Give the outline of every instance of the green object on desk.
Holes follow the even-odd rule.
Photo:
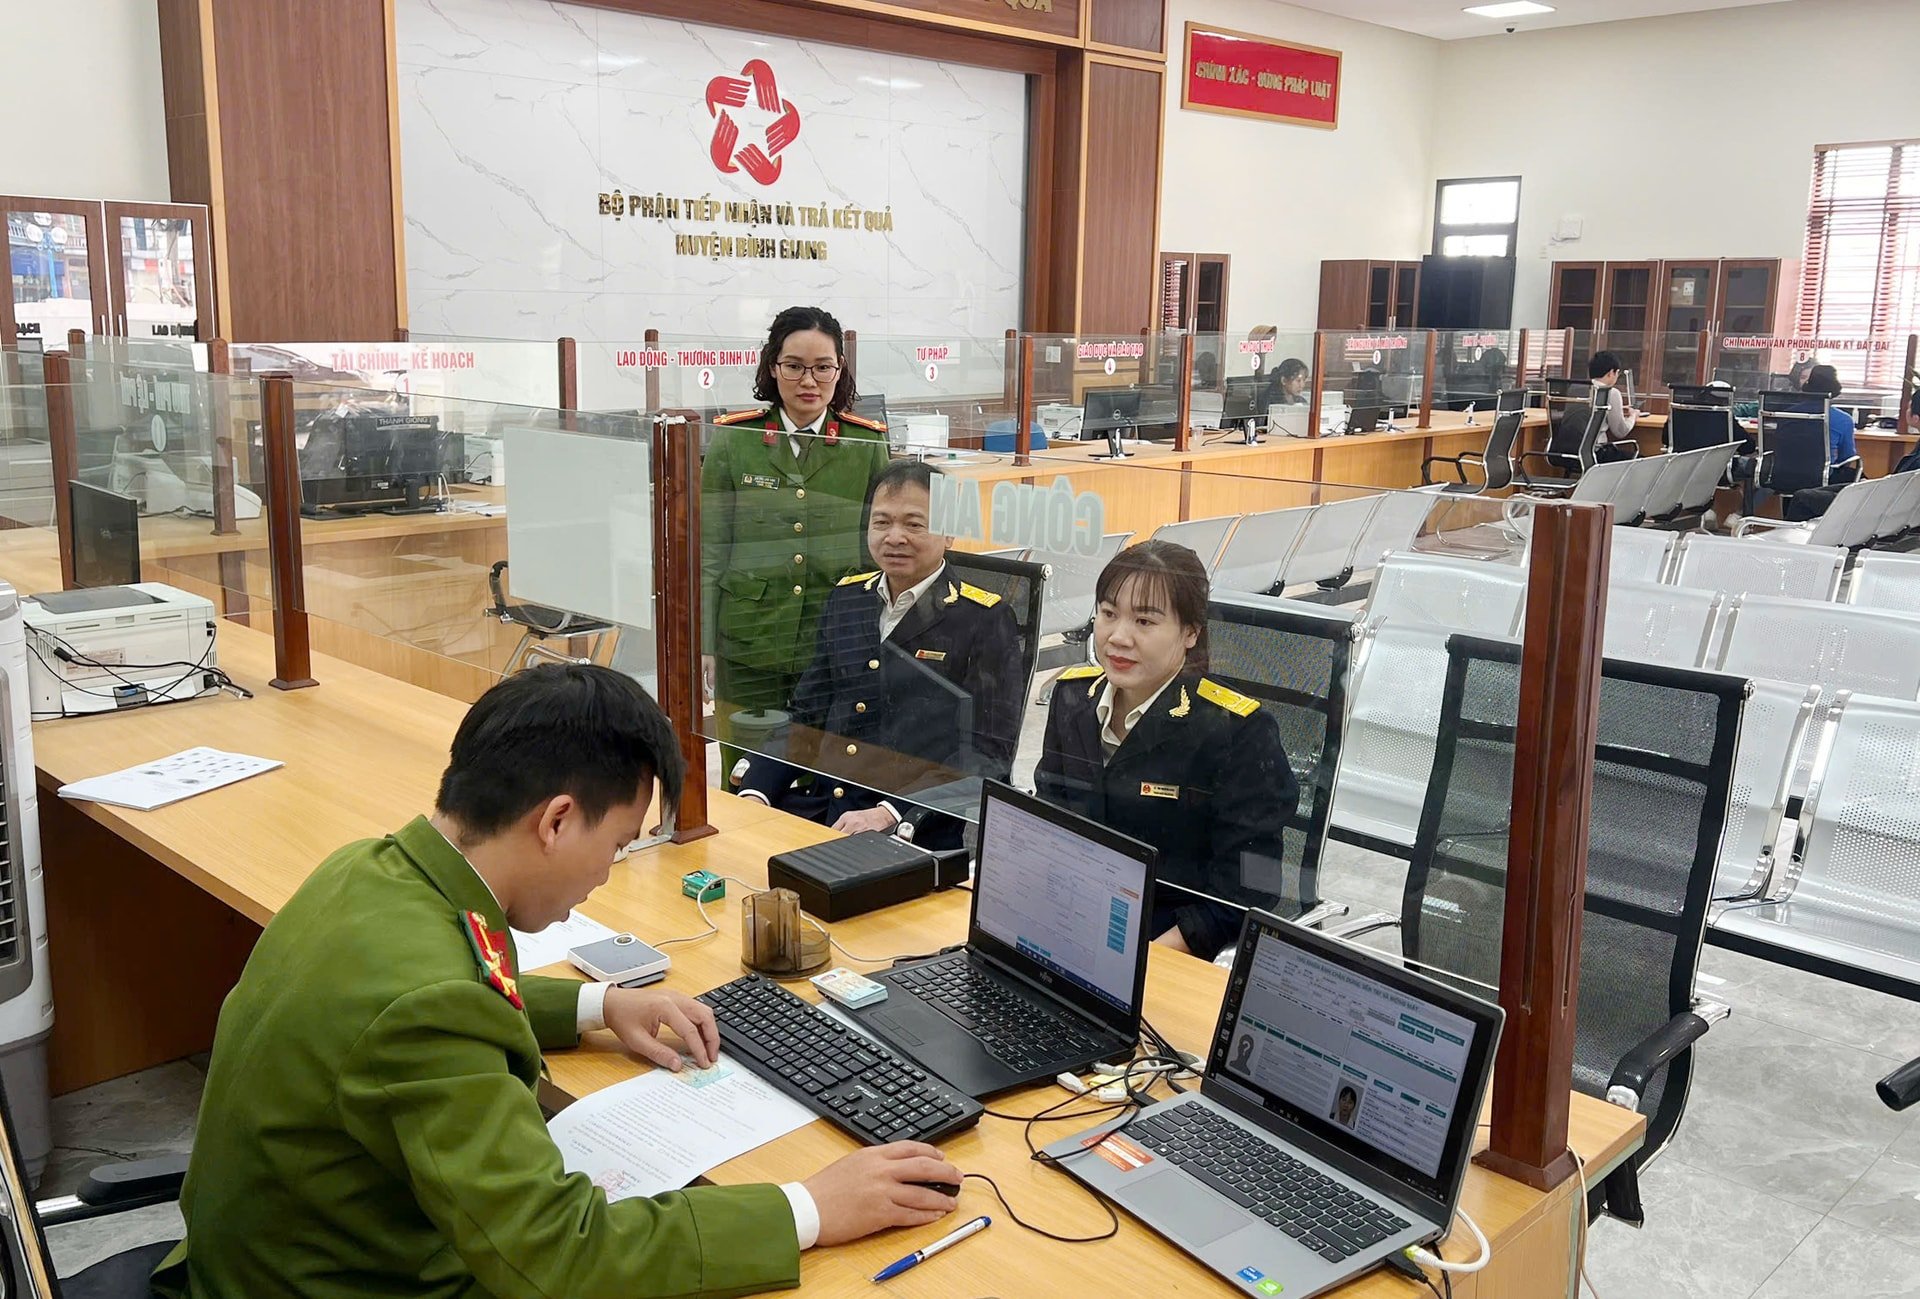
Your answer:
[[[684,895],[702,902],[717,900],[725,897],[725,879],[709,871],[697,870],[683,876],[682,889]]]

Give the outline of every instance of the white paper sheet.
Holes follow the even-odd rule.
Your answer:
[[[61,797],[98,802],[140,810],[150,810],[236,782],[283,765],[282,761],[197,747],[131,768],[66,784],[57,791]]]
[[[816,1116],[723,1055],[711,1069],[701,1070],[688,1061],[680,1074],[659,1068],[581,1099],[555,1116],[548,1126],[569,1172],[583,1172],[613,1200],[657,1194],[682,1187],[710,1169],[806,1125]]]
[[[571,911],[566,919],[555,923],[533,935],[514,929],[512,935],[521,971],[533,970],[566,960],[568,950],[615,935],[616,931],[575,911]]]

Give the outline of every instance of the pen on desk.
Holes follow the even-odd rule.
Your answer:
[[[942,1238],[888,1265],[870,1279],[874,1282],[881,1282],[899,1275],[938,1253],[986,1229],[991,1223],[990,1217],[983,1215],[973,1219]]]

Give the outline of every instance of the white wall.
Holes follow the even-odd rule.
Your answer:
[[[1440,51],[1433,160],[1435,178],[1520,174],[1523,182],[1514,324],[1544,326],[1547,318],[1550,261],[1705,256],[1798,258],[1802,252],[1814,145],[1920,136],[1920,5],[1914,0],[1801,0],[1791,3],[1446,43]],[[1548,237],[1565,214],[1585,219],[1580,240],[1548,249]]]
[[[60,0],[56,3],[6,4],[4,39],[0,39],[0,80],[12,109],[4,146],[0,146],[0,192],[23,195],[165,201],[171,199],[164,119],[156,0]]]
[[[1267,0],[1169,0],[1167,29],[1169,54],[1160,249],[1231,255],[1228,330],[1237,333],[1259,324],[1311,328],[1317,319],[1320,261],[1343,258],[1416,258],[1429,249],[1432,196],[1432,121],[1440,42]],[[1191,21],[1341,51],[1343,56],[1338,129],[1329,130],[1181,109],[1185,23]]]

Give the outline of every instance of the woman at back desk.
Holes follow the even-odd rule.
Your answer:
[[[1208,578],[1194,551],[1173,543],[1151,539],[1124,550],[1110,562],[1097,580],[1093,643],[1098,663],[1070,668],[1055,682],[1036,781],[1038,795],[1157,847],[1161,855],[1150,931],[1157,941],[1210,959],[1237,938],[1244,906],[1275,907],[1284,893],[1282,831],[1298,800],[1296,783],[1275,722],[1256,701],[1205,677]]]

